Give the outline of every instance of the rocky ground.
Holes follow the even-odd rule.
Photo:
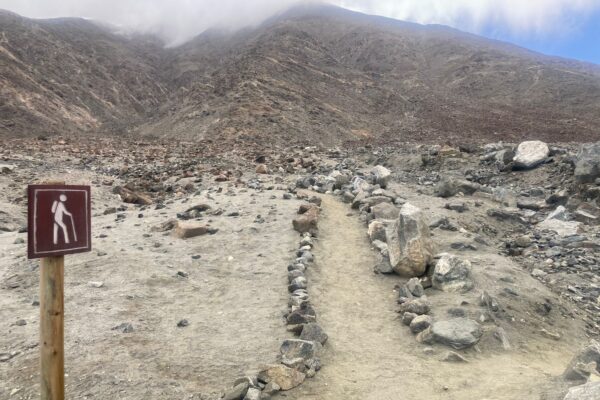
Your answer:
[[[279,396],[294,399],[387,398],[480,399],[537,399],[550,400],[598,398],[600,365],[600,275],[600,211],[595,204],[600,192],[600,150],[596,145],[578,146],[535,142],[464,147],[406,145],[392,148],[357,147],[352,149],[282,148],[263,149],[212,142],[199,144],[135,142],[106,139],[71,141],[58,138],[3,141],[0,156],[0,315],[0,398],[28,399],[38,397],[38,261],[26,260],[26,184],[56,179],[93,186],[93,252],[66,258],[66,385],[70,398],[264,399]]]

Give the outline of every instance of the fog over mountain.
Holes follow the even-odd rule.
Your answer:
[[[6,11],[0,14],[2,41],[0,45],[0,80],[6,100],[0,109],[0,135],[76,134],[150,135],[194,140],[243,138],[260,142],[308,142],[330,144],[359,140],[391,141],[404,140],[461,141],[533,138],[581,141],[596,138],[600,129],[600,69],[590,64],[549,57],[438,25],[426,26],[363,14],[332,6],[308,5],[293,7],[255,26],[238,31],[211,29],[180,46],[165,48],[163,39],[150,35],[121,36],[103,25],[84,19],[31,20]]]
[[[39,0],[0,0],[0,7],[32,18],[69,17],[81,17],[93,19],[114,25],[125,31],[157,34],[170,44],[181,44],[209,28],[217,27],[235,29],[256,25],[294,5],[320,3],[313,0],[224,0],[217,2],[206,0],[173,0],[169,1],[155,0],[59,0],[55,1]],[[600,10],[600,3],[593,0],[532,0],[525,2],[514,0],[401,0],[328,0],[322,2],[366,13],[426,24],[442,24],[479,34],[486,26],[520,35],[561,37],[577,30],[579,21],[591,12]]]

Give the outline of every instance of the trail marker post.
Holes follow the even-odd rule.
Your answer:
[[[48,184],[28,186],[28,258],[41,258],[40,271],[40,356],[41,400],[64,400],[64,255],[91,251],[91,195],[89,186],[80,186],[64,185],[64,182],[53,182]]]

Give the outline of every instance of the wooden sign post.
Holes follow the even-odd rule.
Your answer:
[[[40,354],[41,400],[64,400],[65,387],[64,382],[64,255],[82,252],[91,251],[91,199],[89,186],[67,186],[62,182],[40,185],[29,185],[28,190],[28,258],[41,258],[40,275]]]
[[[52,257],[41,258],[40,277],[40,352],[41,382],[41,400],[64,400],[64,255]]]

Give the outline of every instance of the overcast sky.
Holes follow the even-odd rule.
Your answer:
[[[505,40],[546,53],[581,59],[600,63],[600,0],[329,0],[334,4],[359,11],[422,23],[438,23],[497,39]],[[235,27],[255,24],[303,0],[83,0],[0,0],[0,7],[31,17],[81,16],[107,22],[129,29],[160,34],[171,43],[180,43],[214,25]]]

